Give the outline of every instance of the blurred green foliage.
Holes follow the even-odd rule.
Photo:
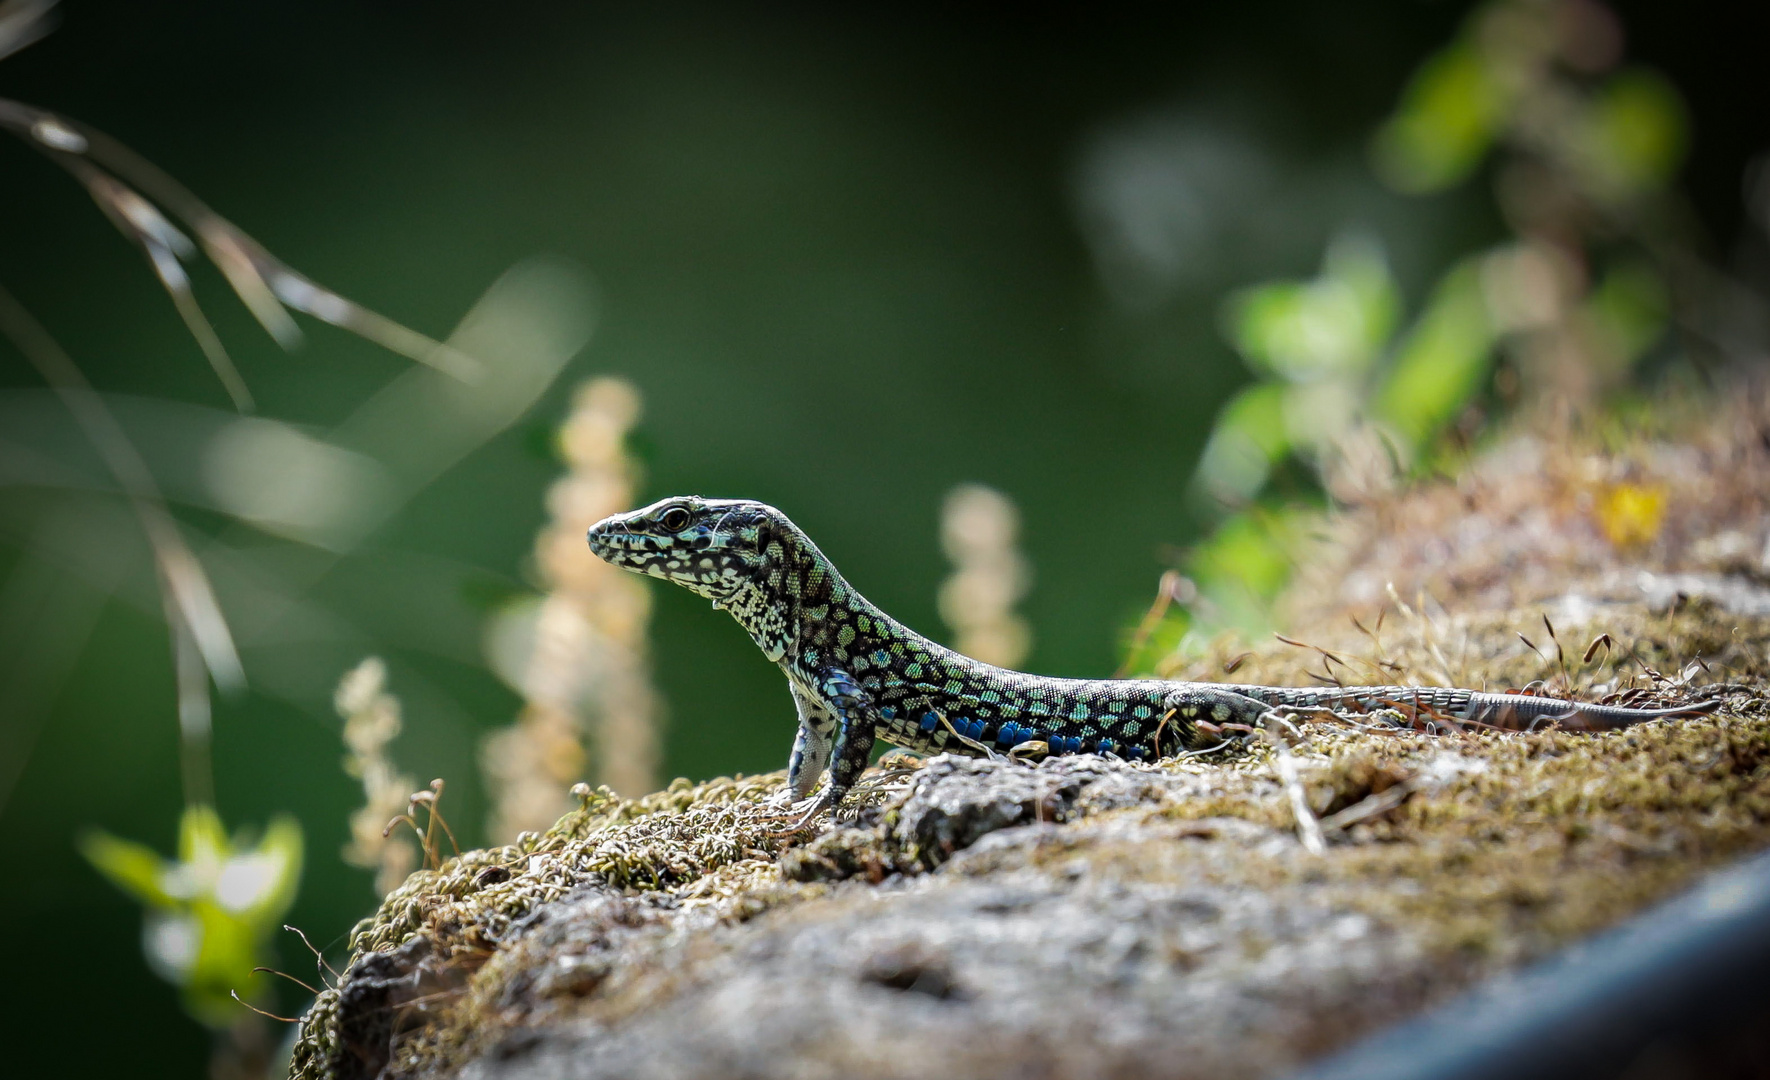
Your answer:
[[[1198,619],[1201,635],[1232,627],[1255,632],[1266,630],[1272,602],[1289,581],[1296,543],[1308,526],[1307,508],[1320,500],[1269,492],[1269,479],[1287,457],[1299,457],[1323,482],[1350,440],[1366,427],[1391,457],[1406,467],[1479,390],[1491,362],[1494,333],[1481,293],[1479,259],[1465,259],[1444,275],[1411,325],[1397,334],[1401,295],[1380,248],[1367,238],[1347,237],[1334,242],[1316,279],[1260,285],[1235,294],[1225,304],[1226,333],[1261,379],[1240,391],[1221,412],[1194,476],[1206,507],[1227,507],[1230,513],[1196,549],[1187,564],[1200,594],[1190,613],[1175,612],[1175,620]]]
[[[1395,116],[1380,129],[1376,142],[1377,163],[1386,180],[1399,190],[1412,193],[1431,192],[1462,182],[1488,154],[1504,111],[1501,86],[1476,46],[1465,41],[1444,48],[1425,63],[1408,86]]]
[[[242,1010],[234,997],[263,1000],[262,981],[252,969],[275,962],[268,941],[292,906],[300,879],[303,848],[301,827],[289,816],[274,817],[259,837],[243,830],[230,838],[214,808],[200,804],[187,807],[180,821],[177,856],[168,860],[147,846],[96,829],[83,834],[78,845],[86,859],[118,888],[143,905],[143,949],[152,970],[181,989],[185,1010],[206,1027],[224,1030],[239,1022]]]
[[[1647,68],[1629,66],[1614,70],[1622,31],[1613,14],[1594,3],[1492,0],[1472,11],[1457,39],[1424,62],[1402,93],[1396,112],[1377,130],[1372,158],[1380,175],[1397,190],[1418,195],[1442,190],[1467,181],[1491,153],[1509,143],[1544,151],[1579,172],[1589,191],[1611,201],[1659,191],[1671,180],[1686,151],[1688,125],[1681,96],[1665,77]]]
[[[1423,311],[1407,335],[1396,347],[1390,370],[1373,395],[1372,411],[1384,429],[1399,437],[1409,458],[1460,411],[1480,389],[1491,358],[1495,332],[1481,290],[1479,259],[1466,259],[1456,264],[1436,285]]]
[[[1490,0],[1471,11],[1456,39],[1422,63],[1371,142],[1373,168],[1396,191],[1423,196],[1465,183],[1490,164],[1511,238],[1455,260],[1440,274],[1410,326],[1395,335],[1403,299],[1381,247],[1368,237],[1344,236],[1331,245],[1317,278],[1260,285],[1235,293],[1224,305],[1225,333],[1256,378],[1220,412],[1194,478],[1207,512],[1223,518],[1188,558],[1197,598],[1166,620],[1183,652],[1226,628],[1264,633],[1307,524],[1306,508],[1330,503],[1337,481],[1344,459],[1371,455],[1373,438],[1403,474],[1431,464],[1434,439],[1466,410],[1486,396],[1495,363],[1511,362],[1510,391],[1491,403],[1516,408],[1557,401],[1579,408],[1615,387],[1662,337],[1670,317],[1668,277],[1696,259],[1693,236],[1665,225],[1667,188],[1686,152],[1687,124],[1682,98],[1665,77],[1641,67],[1616,68],[1620,27],[1608,10],[1579,0]],[[1309,495],[1278,489],[1269,482],[1286,458],[1301,460],[1314,480]]]

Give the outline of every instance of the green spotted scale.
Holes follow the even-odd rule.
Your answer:
[[[1661,716],[1709,711],[1712,701],[1678,709],[1640,710],[1525,695],[1400,686],[1291,688],[1154,680],[1090,680],[1039,676],[987,665],[945,648],[896,621],[852,588],[811,540],[778,509],[756,501],[675,497],[598,522],[587,534],[592,552],[613,565],[680,584],[730,613],[786,676],[797,709],[799,726],[789,764],[789,786],[795,798],[805,799],[825,772],[829,777],[807,808],[801,824],[840,801],[867,764],[876,739],[917,751],[981,755],[1039,741],[1050,754],[1099,753],[1149,761],[1216,740],[1199,725],[1256,724],[1269,709],[1368,711],[1382,707],[1421,710],[1463,721],[1505,725],[1554,720],[1577,721],[1580,727],[1613,728]]]

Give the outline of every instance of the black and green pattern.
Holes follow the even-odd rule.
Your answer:
[[[1257,724],[1268,709],[1365,711],[1388,707],[1423,710],[1464,721],[1506,724],[1575,717],[1586,727],[1617,727],[1658,716],[1705,711],[1712,703],[1673,710],[1636,710],[1538,697],[1454,689],[1388,686],[1302,689],[1150,680],[1088,680],[1045,677],[998,668],[969,659],[901,625],[854,590],[808,537],[777,509],[760,502],[677,497],[597,523],[587,535],[593,553],[614,565],[681,584],[732,614],[766,655],[786,673],[800,721],[788,774],[795,797],[805,798],[826,769],[830,777],[806,817],[838,803],[867,764],[875,739],[920,751],[945,751],[976,755],[1040,741],[1051,754],[1108,753],[1135,760],[1152,760],[1217,740],[1198,725]]]

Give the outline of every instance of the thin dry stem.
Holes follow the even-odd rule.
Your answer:
[[[60,398],[124,492],[152,548],[164,590],[188,630],[211,678],[225,690],[239,690],[245,687],[245,676],[231,633],[200,562],[184,540],[144,459],[73,360],[8,290],[0,286],[0,332],[10,339]]]

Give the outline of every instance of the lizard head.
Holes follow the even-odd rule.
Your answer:
[[[594,555],[621,568],[671,581],[715,602],[730,598],[757,576],[766,563],[768,545],[786,519],[764,503],[746,500],[714,500],[691,496],[667,498],[644,508],[606,518],[589,529],[587,539]]]

